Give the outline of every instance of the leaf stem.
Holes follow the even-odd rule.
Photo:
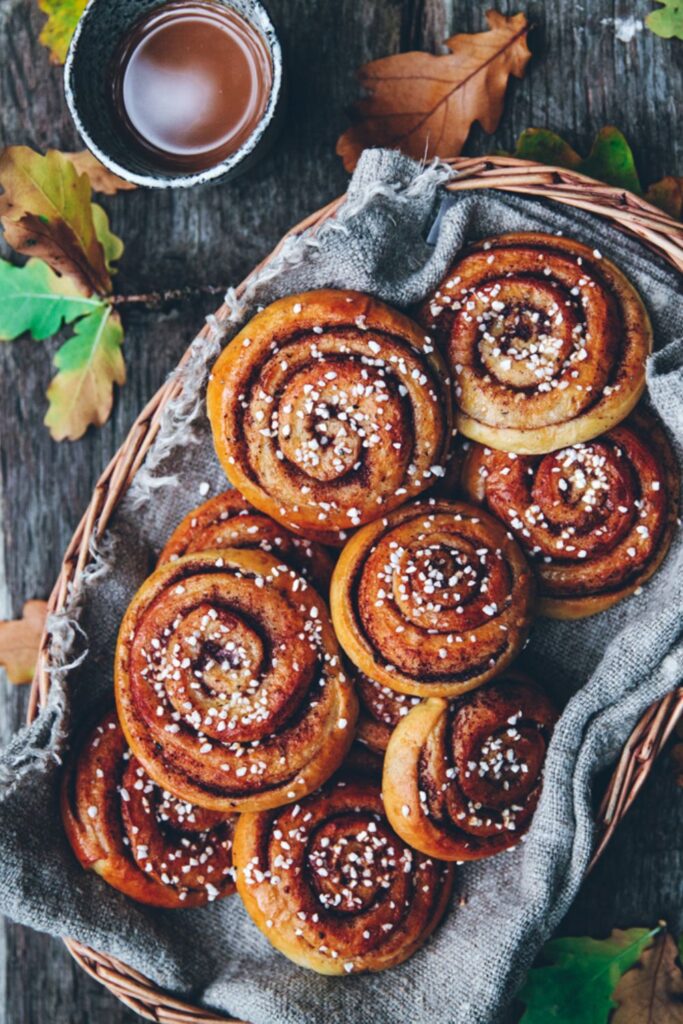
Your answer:
[[[114,307],[130,305],[145,305],[153,307],[157,307],[164,304],[202,295],[224,295],[227,286],[221,285],[196,285],[179,288],[125,295],[112,295],[105,300]]]

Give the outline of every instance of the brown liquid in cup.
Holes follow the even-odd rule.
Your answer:
[[[274,77],[268,48],[259,31],[232,9],[210,0],[176,0],[148,13],[135,24],[121,46],[115,61],[113,89],[116,112],[137,147],[161,169],[194,172],[216,165],[238,149],[254,131],[265,112]]]

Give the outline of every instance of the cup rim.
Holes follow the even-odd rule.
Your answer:
[[[129,170],[105,152],[93,139],[82,120],[73,87],[74,66],[80,37],[84,26],[95,4],[102,0],[89,0],[78,22],[69,46],[64,66],[64,90],[68,108],[76,129],[89,150],[107,169],[128,182],[143,187],[161,189],[185,189],[220,179],[244,161],[258,144],[273,120],[282,89],[283,67],[282,48],[269,13],[260,0],[249,1],[258,10],[262,25],[252,25],[263,37],[271,58],[273,76],[267,104],[263,114],[251,133],[238,149],[213,166],[192,173],[167,176],[163,173],[140,173]],[[232,0],[216,0],[221,4],[232,7],[245,20],[250,21]],[[164,0],[159,0],[159,6],[163,5]]]

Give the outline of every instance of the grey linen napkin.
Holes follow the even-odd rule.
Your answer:
[[[591,790],[596,774],[614,760],[642,711],[677,685],[682,677],[683,544],[679,533],[663,568],[643,592],[601,615],[577,624],[538,621],[522,660],[565,706],[549,751],[543,795],[527,840],[511,852],[458,870],[454,905],[424,949],[387,975],[326,978],[302,970],[275,952],[248,918],[237,895],[201,910],[163,911],[140,907],[79,867],[63,834],[56,798],[61,759],[71,734],[112,689],[112,655],[118,623],[129,600],[148,572],[169,531],[190,508],[226,485],[213,451],[203,400],[207,370],[221,346],[257,306],[297,290],[322,286],[355,287],[402,307],[415,302],[437,283],[463,242],[508,230],[562,232],[598,248],[622,268],[642,293],[653,319],[657,349],[648,367],[649,399],[673,437],[680,462],[683,440],[683,312],[677,276],[646,249],[592,216],[549,202],[482,190],[446,200],[442,187],[450,172],[438,165],[425,169],[392,152],[370,151],[361,159],[340,216],[314,235],[288,242],[280,256],[261,272],[240,301],[229,292],[232,313],[221,324],[210,318],[211,338],[195,342],[190,363],[182,372],[183,393],[166,412],[158,438],[114,518],[82,586],[72,595],[68,614],[53,619],[53,660],[64,669],[54,672],[50,698],[34,725],[18,734],[0,760],[0,909],[16,920],[55,935],[70,936],[120,958],[172,992],[254,1024],[314,1024],[327,1019],[378,1024],[491,1024],[511,997],[541,945],[569,907],[584,874],[594,842]]]

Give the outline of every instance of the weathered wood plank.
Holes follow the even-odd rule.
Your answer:
[[[344,189],[346,178],[333,150],[336,137],[345,125],[344,109],[355,93],[354,70],[361,62],[399,49],[436,46],[453,31],[480,31],[489,1],[453,0],[271,0],[289,59],[290,105],[286,133],[276,149],[247,180],[184,195],[129,193],[106,201],[114,226],[128,244],[116,287],[125,292],[201,283],[232,284],[296,221]],[[130,380],[118,396],[110,423],[75,444],[54,445],[42,425],[54,343],[19,342],[0,348],[0,573],[0,616],[18,613],[24,598],[47,594],[67,542],[102,468],[121,442],[133,418],[173,366],[213,301],[197,299],[157,313],[139,309],[126,312],[126,355]],[[512,83],[502,124],[493,139],[474,129],[467,148],[473,154],[511,148],[519,132],[532,124],[557,129],[583,153],[604,123],[619,124],[631,140],[644,181],[683,168],[683,137],[678,130],[676,101],[683,89],[683,47],[639,31],[629,43],[616,39],[614,18],[645,17],[650,0],[594,0],[581,4],[568,0],[552,5],[505,0],[497,6],[508,14],[523,6],[536,26],[531,44],[536,55],[523,82]],[[663,915],[682,924],[683,797],[660,767],[563,925],[563,930],[598,933],[618,924],[646,924]],[[9,923],[4,932],[6,955],[0,983],[0,1013],[11,1024],[87,1024],[94,1021],[128,1024],[137,1018],[76,967],[61,944]],[[62,99],[59,69],[50,68],[37,38],[42,19],[33,0],[4,0],[0,7],[0,142],[76,148],[78,144]],[[26,693],[0,688],[0,731],[4,741],[24,720]]]

